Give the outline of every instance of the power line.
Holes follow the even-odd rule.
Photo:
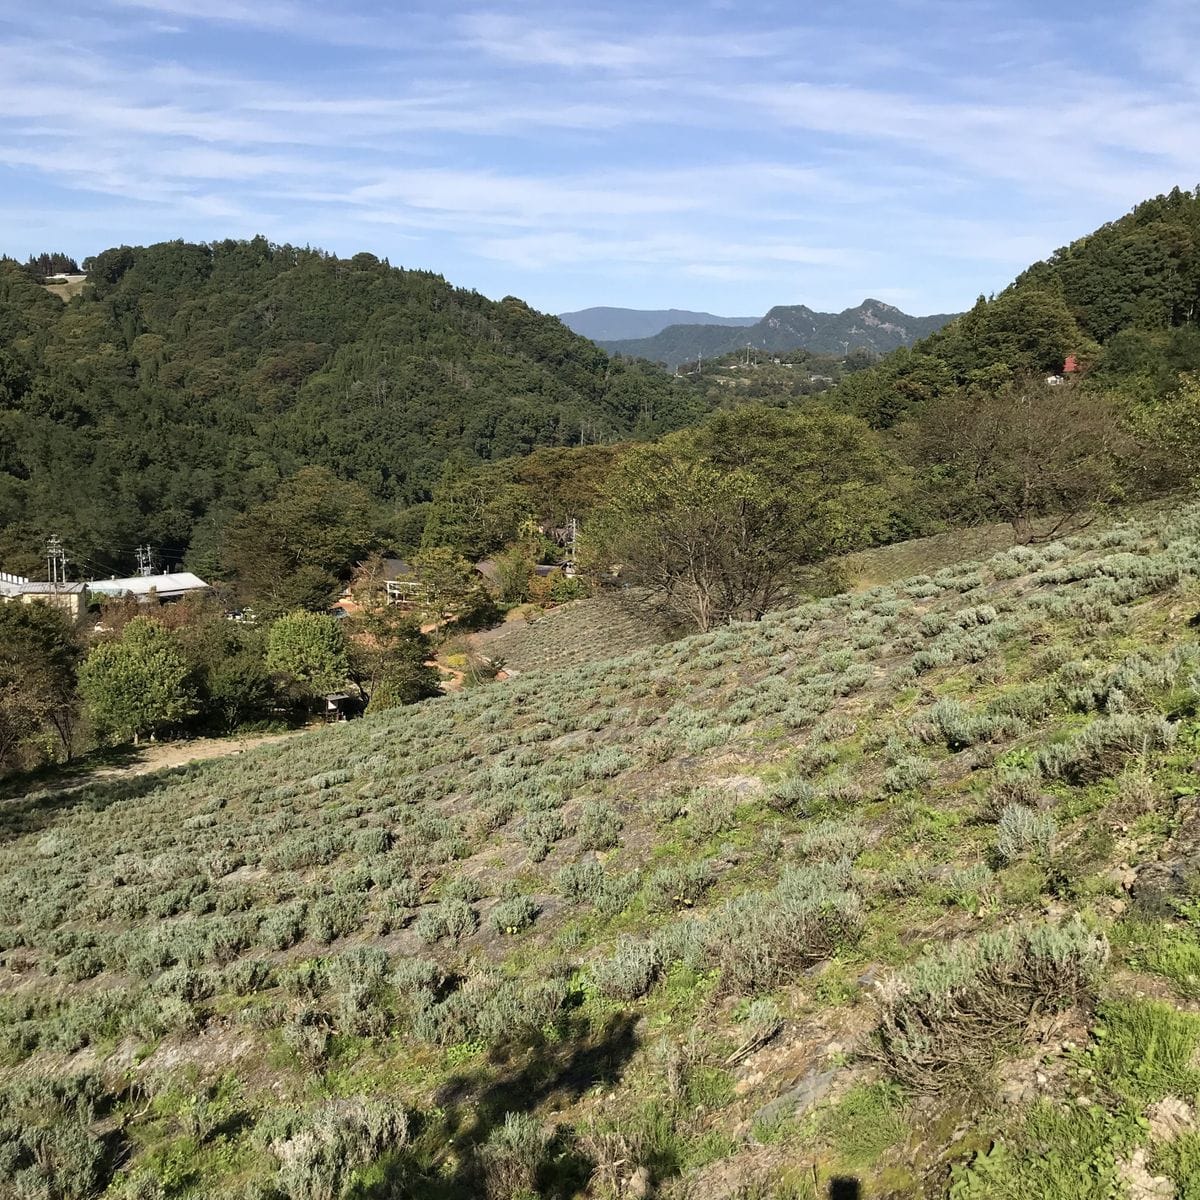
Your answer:
[[[93,572],[101,576],[111,576],[113,572],[110,566],[103,565],[85,556],[72,551],[70,556],[71,560]]]

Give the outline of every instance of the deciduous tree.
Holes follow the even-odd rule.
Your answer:
[[[606,505],[585,531],[592,564],[620,568],[623,580],[654,593],[677,619],[702,631],[729,620],[757,618],[795,593],[800,568],[827,555],[875,541],[887,528],[890,508],[885,480],[890,466],[875,437],[858,419],[818,408],[796,414],[757,406],[719,414],[701,428],[630,450],[614,472]]]
[[[76,671],[81,651],[72,626],[61,611],[40,603],[30,604],[0,603],[0,769],[29,765],[57,750],[69,759],[78,705],[75,692]]]
[[[925,473],[925,487],[936,497],[944,516],[954,522],[1009,521],[1019,541],[1035,540],[1034,518],[1053,516],[1054,521],[1035,536],[1054,537],[1082,521],[1097,506],[1119,498],[1138,454],[1116,405],[1104,397],[1066,384],[1054,388],[1037,379],[986,394],[955,393],[929,404],[906,433],[915,462]]]
[[[188,664],[170,631],[146,617],[137,617],[126,626],[120,638],[100,642],[92,650],[79,671],[79,690],[101,737],[119,741],[131,740],[136,744],[144,734],[150,736],[183,722],[196,711],[194,694],[188,678]]]
[[[371,609],[352,618],[349,642],[352,676],[369,699],[368,711],[374,712],[411,703],[440,694],[438,671],[429,663],[433,656],[432,644],[411,614],[396,606]]]
[[[341,689],[348,682],[349,666],[345,634],[337,619],[326,614],[298,610],[277,619],[269,629],[266,661],[267,669],[280,677],[301,696],[312,698]]]
[[[419,584],[422,605],[429,618],[438,622],[469,622],[489,606],[489,597],[477,573],[471,563],[449,547],[433,547],[424,549],[414,556],[412,564]]]

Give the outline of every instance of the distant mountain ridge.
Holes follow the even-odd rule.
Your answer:
[[[879,300],[868,298],[857,306],[836,314],[817,312],[805,305],[776,306],[753,325],[735,329],[711,324],[679,324],[668,327],[650,338],[602,340],[598,343],[609,352],[661,362],[672,369],[701,355],[713,357],[748,345],[767,351],[803,349],[840,355],[860,347],[883,355],[934,333],[959,314],[913,316]]]
[[[723,317],[708,313],[677,309],[657,310],[645,310],[615,307],[597,306],[574,312],[558,314],[560,320],[573,332],[597,342],[649,338],[674,325],[698,325],[724,327],[744,327],[758,324],[760,317]]]

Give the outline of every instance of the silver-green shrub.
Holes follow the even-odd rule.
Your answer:
[[[1007,865],[1029,856],[1048,859],[1052,853],[1057,832],[1057,822],[1052,814],[1040,812],[1022,805],[1010,803],[1003,808],[998,821],[994,849],[999,862]]]
[[[538,906],[531,898],[522,896],[503,901],[492,910],[489,919],[492,926],[499,934],[516,934],[532,925],[538,914]]]
[[[662,968],[661,952],[653,941],[622,937],[618,942],[612,954],[591,964],[590,975],[598,991],[612,998],[629,1001],[644,995],[650,988]]]
[[[708,946],[711,959],[720,968],[724,989],[743,993],[766,990],[793,979],[797,973],[834,952],[840,946],[855,942],[861,933],[863,918],[860,896],[846,889],[849,864],[842,862],[786,871],[775,889],[769,892],[744,894],[727,901],[710,916]]]
[[[884,982],[879,991],[880,1016],[876,1032],[876,1054],[894,1079],[913,1090],[931,1092],[978,1086],[981,1077],[1022,1034],[1033,1014],[1060,1011],[1091,995],[1109,956],[1106,939],[1077,920],[1061,926],[1029,925],[1009,928],[932,951],[912,967]]]
[[[534,1196],[538,1172],[548,1152],[554,1133],[529,1113],[511,1112],[506,1114],[503,1125],[493,1130],[478,1152],[484,1180],[487,1200],[521,1200]]]

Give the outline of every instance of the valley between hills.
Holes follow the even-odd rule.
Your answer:
[[[717,327],[729,345],[703,361],[610,352],[514,297],[494,301],[429,273],[257,239],[112,247],[81,263],[50,253],[0,268],[0,1193],[27,1200],[469,1200],[815,1200],[824,1196],[1166,1200],[1200,1195],[1200,339],[1200,194],[1174,189],[1063,248],[957,317],[913,319],[870,300],[849,319],[892,340],[851,347],[809,309],[773,310],[783,344],[754,348],[757,324]],[[188,742],[238,752],[189,762]]]

